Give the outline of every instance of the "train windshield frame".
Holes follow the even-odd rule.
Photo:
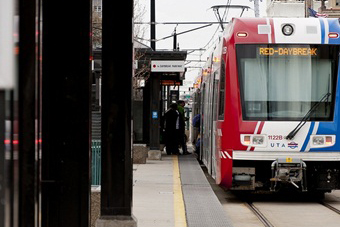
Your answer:
[[[242,109],[243,120],[280,121],[300,121],[312,107],[322,99],[326,94],[331,93],[327,99],[322,101],[309,117],[307,121],[332,121],[334,116],[335,97],[337,81],[339,58],[339,45],[303,44],[236,44],[236,51],[237,63]]]

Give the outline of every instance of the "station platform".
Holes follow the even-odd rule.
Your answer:
[[[134,164],[133,169],[133,215],[137,218],[137,227],[175,227],[179,226],[206,227],[227,227],[232,226],[230,219],[213,191],[199,163],[194,155],[167,155],[163,152],[161,161],[147,160],[147,164]]]

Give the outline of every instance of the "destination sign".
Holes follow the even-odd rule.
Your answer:
[[[300,47],[259,47],[258,50],[258,54],[261,56],[317,56],[318,50],[318,48]]]

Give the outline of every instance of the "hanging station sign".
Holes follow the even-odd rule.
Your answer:
[[[185,72],[184,61],[151,61],[151,72]]]

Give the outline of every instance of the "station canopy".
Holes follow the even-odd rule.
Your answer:
[[[147,78],[148,75],[152,76],[156,74],[160,75],[161,84],[164,86],[169,86],[174,85],[178,86],[182,85],[185,78],[185,74],[186,70],[185,66],[185,62],[187,55],[187,51],[175,51],[169,50],[155,51],[150,48],[143,48],[139,49],[136,49],[136,64],[137,72],[139,71],[140,76]]]

